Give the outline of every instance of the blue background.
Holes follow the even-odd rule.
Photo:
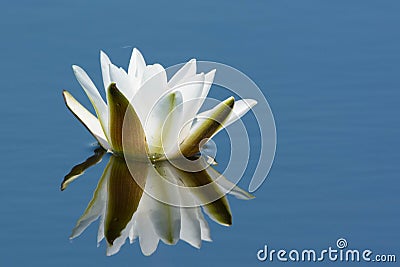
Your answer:
[[[399,211],[400,131],[400,1],[196,1],[164,1],[135,3],[131,1],[38,1],[8,1],[2,4],[0,23],[1,130],[0,225],[1,233],[0,266],[40,265],[45,266],[152,266],[271,265],[257,261],[256,252],[266,244],[275,249],[323,249],[334,245],[338,237],[346,237],[350,248],[370,249],[377,253],[393,254],[400,251]],[[106,257],[104,243],[100,248],[96,247],[97,222],[78,239],[70,242],[67,237],[90,198],[107,159],[93,168],[64,192],[59,191],[60,182],[72,165],[81,161],[91,154],[94,140],[66,109],[61,96],[62,89],[68,89],[88,107],[88,102],[70,70],[73,63],[85,68],[96,83],[101,85],[98,55],[100,49],[105,50],[116,64],[126,66],[132,47],[139,47],[148,62],[160,62],[166,67],[193,58],[226,63],[244,72],[258,84],[269,101],[276,120],[278,143],[274,165],[265,183],[255,193],[256,199],[249,201],[231,200],[234,224],[229,229],[210,222],[213,243],[204,243],[200,251],[181,241],[173,247],[162,244],[151,257],[143,257],[137,243],[124,246],[117,256]],[[249,131],[257,129],[250,116],[245,116]],[[246,189],[251,177],[244,177],[241,183]]]

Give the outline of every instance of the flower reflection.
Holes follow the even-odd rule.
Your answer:
[[[170,245],[176,244],[180,239],[199,249],[202,241],[211,241],[210,230],[203,213],[207,214],[212,220],[222,225],[228,226],[232,224],[232,216],[226,194],[231,194],[241,199],[250,199],[254,197],[233,184],[210,166],[204,165],[204,161],[198,160],[186,161],[187,168],[178,168],[170,162],[162,161],[154,163],[140,162],[127,162],[124,158],[111,155],[95,190],[92,198],[83,214],[79,219],[71,234],[71,239],[80,235],[93,221],[100,220],[97,239],[98,244],[105,238],[107,245],[107,255],[112,255],[118,252],[127,239],[132,243],[138,239],[143,255],[151,255],[156,249],[160,240],[164,243]],[[69,184],[78,177],[89,167],[100,162],[106,151],[99,148],[92,157],[74,167],[66,176],[61,186],[62,190],[66,189]],[[127,166],[132,164],[136,167],[133,170]],[[196,171],[187,171],[195,167]],[[164,203],[166,198],[169,203]]]

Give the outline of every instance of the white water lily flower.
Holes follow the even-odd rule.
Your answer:
[[[101,68],[107,103],[103,99],[93,82],[82,68],[74,65],[73,70],[78,81],[91,101],[97,116],[95,116],[84,107],[67,91],[63,91],[64,100],[67,106],[96,139],[103,148],[115,154],[128,153],[140,157],[144,156],[154,159],[174,158],[182,155],[186,157],[192,156],[199,152],[201,141],[212,137],[223,128],[234,122],[252,108],[257,102],[251,99],[245,99],[234,102],[233,96],[222,102],[212,109],[199,114],[198,113],[205,99],[214,80],[215,70],[205,73],[197,73],[195,59],[189,60],[168,82],[165,70],[160,64],[147,65],[141,53],[135,48],[132,53],[127,71],[114,65],[104,52],[100,52]],[[129,134],[129,138],[123,140],[123,129]]]

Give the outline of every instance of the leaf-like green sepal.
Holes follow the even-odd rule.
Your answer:
[[[80,176],[90,167],[95,165],[99,163],[106,152],[107,151],[100,147],[94,150],[94,155],[88,158],[83,162],[79,164],[74,166],[69,173],[65,176],[63,181],[61,185],[61,191],[65,190],[69,184],[79,177]]]
[[[109,171],[107,207],[104,225],[104,232],[107,242],[112,245],[115,240],[119,237],[131,219],[138,206],[143,193],[144,184],[147,176],[147,167],[146,163],[137,163],[135,166],[135,173],[131,173],[125,162],[122,158],[111,156],[109,164]]]
[[[232,224],[232,217],[228,201],[224,193],[220,188],[217,181],[216,183],[207,171],[213,167],[209,167],[205,169],[202,168],[203,164],[198,161],[194,161],[190,162],[186,161],[180,163],[177,161],[173,161],[179,168],[174,167],[171,163],[164,161],[156,164],[155,167],[161,176],[171,175],[184,184],[184,187],[180,190],[188,190],[197,198],[198,202],[203,208],[206,213],[215,221],[220,224],[228,226]],[[185,191],[181,191],[181,193],[186,193]],[[187,203],[183,203],[185,207]]]
[[[110,147],[108,143],[107,138],[104,132],[100,121],[90,112],[77,101],[68,91],[64,90],[62,94],[66,105],[72,113],[89,131],[96,139],[102,147],[107,151]]]
[[[197,123],[195,128],[191,131],[189,135],[180,146],[180,150],[183,156],[190,157],[196,154],[200,151],[201,142],[210,138],[216,132],[221,128],[223,123],[231,112],[234,105],[234,98],[230,97],[216,106],[211,112],[210,117],[204,118],[198,118],[199,122]]]
[[[147,157],[147,151],[148,151],[145,134],[139,118],[133,107],[117,87],[115,83],[111,83],[107,91],[107,95],[109,111],[109,129],[113,153],[120,154],[130,155],[138,158]]]
[[[226,178],[220,173],[210,166],[207,169],[208,176],[209,174],[212,180],[213,179],[223,191],[232,195],[239,199],[246,200],[254,199],[256,197],[255,196],[244,190]]]
[[[202,170],[202,171],[190,173],[186,177],[189,179],[184,179],[184,184],[189,187],[200,187],[211,184],[213,184],[212,188],[215,190],[200,190],[197,192],[204,192],[201,194],[197,193],[197,197],[205,203],[207,203],[209,199],[214,199],[218,197],[218,196],[222,196],[212,202],[204,205],[203,208],[210,217],[212,219],[220,224],[228,226],[232,224],[232,216],[227,198],[222,193],[218,187],[209,175],[206,170]]]

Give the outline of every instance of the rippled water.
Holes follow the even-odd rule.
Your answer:
[[[3,4],[0,20],[0,69],[3,85],[0,91],[3,152],[1,157],[2,173],[0,184],[2,242],[0,252],[0,266],[43,265],[53,266],[90,265],[184,265],[199,266],[221,264],[240,266],[262,264],[257,261],[256,252],[266,244],[276,249],[309,248],[322,249],[334,245],[339,237],[346,237],[350,247],[385,253],[399,252],[399,189],[400,79],[400,38],[398,34],[400,4],[396,1],[337,1],[329,3],[318,1],[266,1],[255,3],[242,3],[202,1],[191,5],[184,1],[135,4],[130,1],[83,3],[79,0],[60,3],[41,1],[16,1]],[[139,47],[149,62],[159,61],[167,66],[185,61],[193,57],[225,63],[245,72],[262,88],[275,115],[278,137],[277,155],[272,170],[263,186],[255,192],[256,199],[249,201],[231,200],[233,226],[229,228],[210,223],[213,240],[197,250],[182,242],[173,247],[162,244],[151,257],[142,256],[138,244],[123,247],[118,255],[106,258],[104,244],[96,248],[97,227],[93,225],[79,238],[70,243],[68,239],[72,228],[89,201],[107,160],[89,170],[65,192],[59,192],[60,183],[70,167],[91,155],[94,140],[66,109],[61,96],[61,89],[68,89],[85,104],[89,103],[74,78],[70,66],[79,63],[100,85],[99,49],[104,49],[118,65],[126,65],[132,47]],[[244,118],[250,133],[258,131],[250,114]],[[220,147],[217,159],[223,164],[227,151]],[[251,177],[245,177],[240,184],[247,189]],[[215,143],[224,143],[223,136],[218,136]],[[212,96],[221,97],[217,91]]]

